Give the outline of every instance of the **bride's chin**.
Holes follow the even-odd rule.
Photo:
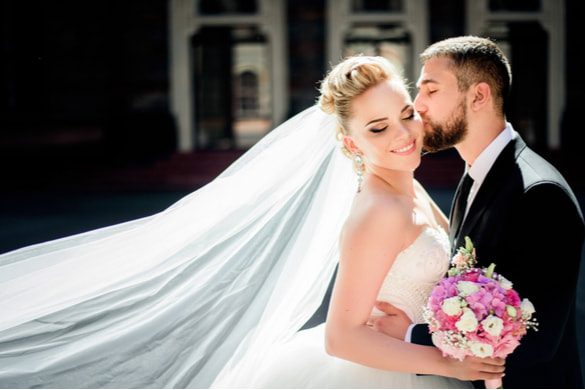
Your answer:
[[[412,164],[412,166],[411,170],[413,171],[417,169],[421,164],[421,159],[420,152],[415,159]]]
[[[410,171],[414,171],[419,167],[421,163],[421,159],[419,155],[417,158],[413,158],[413,160],[403,164],[401,167],[395,167],[395,170]]]

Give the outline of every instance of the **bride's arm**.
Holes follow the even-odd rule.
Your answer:
[[[463,363],[453,359],[443,358],[439,350],[433,347],[410,344],[375,331],[366,325],[381,285],[395,258],[413,236],[413,226],[409,218],[400,207],[389,205],[379,205],[360,212],[353,212],[346,224],[341,240],[341,256],[339,269],[328,315],[326,329],[326,349],[329,354],[368,366],[386,370],[425,374],[433,374],[474,380],[499,378],[500,374],[486,373],[482,370],[493,370],[495,366],[485,367],[480,359],[466,359]]]

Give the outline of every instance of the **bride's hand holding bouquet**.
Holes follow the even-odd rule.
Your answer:
[[[476,268],[476,253],[471,240],[466,236],[466,246],[459,249],[452,261],[452,266],[448,272],[448,276],[441,280],[432,292],[425,310],[425,318],[432,333],[433,342],[445,355],[462,360],[468,356],[499,358],[505,359],[520,344],[520,340],[530,328],[536,329],[537,323],[533,320],[534,307],[528,299],[521,299],[519,295],[512,287],[512,283],[503,276],[493,271],[496,267],[493,263],[487,268]],[[486,388],[501,388],[502,380],[486,380]]]

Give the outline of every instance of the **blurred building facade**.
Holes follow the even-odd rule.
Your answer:
[[[38,164],[35,172],[50,168],[52,163],[71,166],[92,162],[119,162],[154,160],[176,152],[185,153],[214,150],[245,150],[280,122],[312,105],[318,95],[318,84],[331,66],[347,55],[359,53],[383,55],[393,62],[410,82],[415,82],[420,69],[418,54],[430,43],[451,36],[470,34],[494,37],[511,59],[514,75],[508,118],[529,143],[539,151],[576,156],[585,137],[579,126],[579,109],[585,104],[583,59],[580,53],[582,30],[580,23],[585,7],[580,0],[194,0],[60,1],[56,2],[4,0],[1,4],[2,46],[0,120],[0,164]]]

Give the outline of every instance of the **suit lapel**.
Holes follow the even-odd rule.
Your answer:
[[[450,235],[452,246],[452,252],[462,245],[463,239],[474,227],[481,219],[483,215],[488,208],[494,196],[499,192],[506,181],[505,178],[513,171],[512,168],[518,155],[526,146],[523,140],[517,135],[503,150],[498,157],[491,168],[478,191],[471,205],[468,213],[459,231],[457,230],[461,221],[454,221],[450,229]],[[453,209],[451,211],[450,219],[452,217]]]

